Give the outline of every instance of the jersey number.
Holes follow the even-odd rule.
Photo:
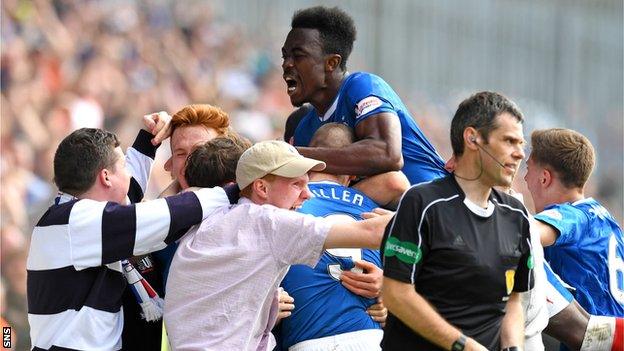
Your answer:
[[[344,259],[350,259],[354,261],[361,260],[361,249],[328,249],[327,251],[333,256]],[[328,274],[335,280],[340,280],[340,276],[343,271],[340,264],[329,264],[327,267]],[[352,272],[361,273],[363,272],[361,268],[355,267],[351,269]]]
[[[619,304],[624,305],[624,262],[623,257],[618,257],[617,252],[617,242],[616,238],[614,234],[612,234],[609,240],[609,254],[608,258],[609,274],[609,283],[610,291],[612,295]]]

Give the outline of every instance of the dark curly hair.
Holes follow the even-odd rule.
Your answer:
[[[298,28],[315,29],[319,31],[323,47],[324,54],[339,54],[342,58],[340,65],[341,69],[346,70],[346,62],[352,50],[354,42],[356,38],[356,29],[352,18],[345,12],[337,7],[330,8],[322,6],[318,6],[296,11],[292,18],[291,25],[293,29]]]

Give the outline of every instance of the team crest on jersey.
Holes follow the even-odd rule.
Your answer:
[[[407,242],[408,241],[403,242],[394,237],[390,237],[387,241],[384,250],[384,256],[389,257],[395,256],[401,261],[408,264],[415,264],[419,262],[422,257],[422,253],[420,248],[415,243]]]
[[[506,285],[506,289],[507,295],[511,294],[511,293],[513,290],[514,284],[515,270],[507,270],[505,273]]]
[[[370,96],[365,98],[358,102],[356,106],[355,111],[356,118],[357,118],[381,106],[382,102],[378,97],[374,96]]]
[[[563,217],[561,213],[556,209],[549,209],[540,213],[540,215],[543,215],[552,218],[556,220],[562,220]]]

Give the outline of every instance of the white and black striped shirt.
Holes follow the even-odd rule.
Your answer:
[[[120,260],[158,250],[182,236],[189,227],[200,222],[216,208],[230,203],[222,188],[213,188],[189,192],[163,199],[128,205],[85,199],[76,199],[66,195],[58,197],[55,202],[40,219],[33,231],[27,265],[28,312],[33,350],[120,350],[123,325],[122,302],[121,297],[126,284],[122,271]],[[127,150],[127,166],[133,176],[128,194],[129,200],[135,202],[141,199],[145,190],[156,149],[151,145],[149,133],[142,131],[131,148]]]

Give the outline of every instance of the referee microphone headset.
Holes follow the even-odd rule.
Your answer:
[[[484,152],[492,159],[501,167],[503,168],[506,166],[501,162],[489,152],[482,146],[478,143],[477,139],[475,136],[471,136],[469,139],[469,141],[475,144],[478,148]]]
[[[468,140],[470,142],[475,144],[476,146],[493,160],[494,160],[496,164],[505,169],[505,165],[489,152],[481,145],[477,142],[477,137],[473,135],[471,135]],[[460,176],[456,173],[454,171],[454,175],[459,178],[468,181],[474,181],[480,178],[483,173],[484,169],[483,168],[482,160],[481,159],[480,165],[481,170],[478,176],[474,178],[467,178]],[[479,153],[480,157],[481,158],[481,153]]]

